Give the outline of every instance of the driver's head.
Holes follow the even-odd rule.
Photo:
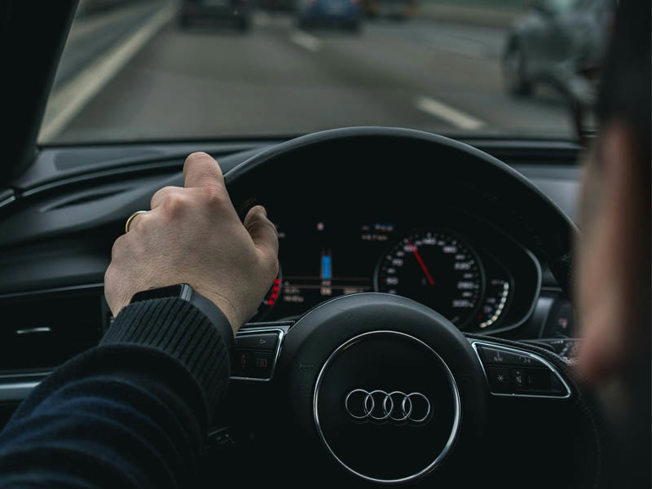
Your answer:
[[[576,369],[579,378],[596,389],[604,403],[617,434],[623,443],[620,452],[623,456],[622,487],[626,487],[628,476],[631,482],[650,478],[650,292],[651,243],[650,160],[651,135],[650,94],[652,88],[650,80],[650,2],[621,0],[616,18],[610,50],[605,67],[597,110],[600,130],[594,146],[586,161],[580,212],[581,241],[579,245],[576,275],[576,290],[583,341],[579,350]]]

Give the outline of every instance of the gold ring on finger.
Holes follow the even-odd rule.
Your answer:
[[[135,217],[139,215],[148,212],[144,210],[138,210],[129,216],[125,223],[125,233],[128,233],[131,225]]]

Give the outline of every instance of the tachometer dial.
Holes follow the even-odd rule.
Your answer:
[[[499,278],[494,278],[487,281],[487,288],[484,300],[481,308],[478,314],[478,327],[482,329],[487,328],[493,325],[499,320],[505,309],[510,295],[510,282]]]
[[[374,280],[376,290],[408,297],[432,308],[460,327],[464,326],[478,308],[484,284],[483,272],[477,255],[470,246],[457,236],[447,231],[426,230],[414,232],[401,238],[390,246],[382,256],[377,265]]]

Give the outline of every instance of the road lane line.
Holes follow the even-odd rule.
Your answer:
[[[475,130],[485,126],[484,122],[474,117],[459,110],[449,106],[430,97],[423,96],[416,99],[415,104],[418,109],[429,114],[446,121],[456,126],[464,129]]]
[[[162,27],[172,19],[176,11],[175,5],[172,4],[161,10],[123,43],[115,47],[83,70],[66,84],[53,93],[46,107],[46,111],[38,138],[40,142],[50,141],[60,133],[81,111],[109,82],[144,46]]]
[[[137,4],[128,6],[106,14],[80,18],[75,20],[72,26],[67,42],[69,44],[87,36],[95,31],[113,23],[116,23],[145,12],[153,7],[150,5],[141,5]]]
[[[301,47],[309,51],[314,52],[318,51],[321,46],[321,41],[317,38],[306,33],[299,31],[295,31],[291,34],[290,39],[291,41]]]

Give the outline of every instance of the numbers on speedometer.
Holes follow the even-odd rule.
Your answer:
[[[376,267],[374,278],[375,290],[409,297],[430,307],[444,316],[460,328],[466,325],[478,308],[484,284],[484,277],[480,261],[472,248],[456,235],[447,231],[427,230],[410,233],[394,242],[381,257]]]

